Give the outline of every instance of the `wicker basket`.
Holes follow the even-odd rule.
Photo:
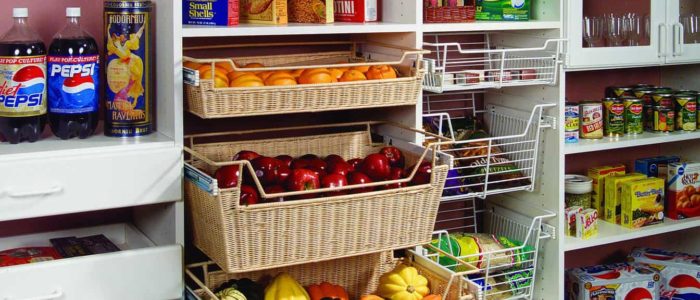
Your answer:
[[[436,164],[430,148],[416,154],[414,149],[403,149],[407,167],[426,158],[433,158],[433,171],[429,184],[357,194],[292,201],[266,203],[247,206],[239,205],[240,187],[218,190],[213,179],[207,176],[223,165],[236,165],[252,174],[253,168],[248,161],[229,161],[239,150],[251,150],[267,156],[287,154],[296,157],[310,152],[320,156],[336,154],[346,158],[361,157],[377,152],[384,144],[371,142],[371,130],[382,125],[386,128],[389,124],[364,122],[338,125],[314,126],[315,129],[352,129],[352,131],[308,136],[216,143],[195,144],[198,139],[222,137],[234,134],[264,134],[278,131],[282,133],[308,128],[303,127],[193,136],[189,137],[192,148],[185,148],[192,158],[186,168],[185,194],[193,228],[194,244],[227,272],[244,272],[366,254],[419,245],[430,241],[448,166]],[[410,181],[418,170],[416,166],[407,178],[346,187],[274,194],[266,194],[257,179],[253,176],[255,186],[263,199],[322,193],[366,186],[379,186]]]
[[[343,286],[348,292],[350,299],[359,299],[361,295],[374,294],[378,286],[380,275],[390,271],[402,262],[417,268],[420,274],[428,279],[431,293],[444,295],[447,284],[443,279],[419,265],[412,264],[412,261],[394,258],[391,251],[327,261],[328,262],[308,264],[262,271],[233,274],[229,274],[223,271],[210,271],[217,268],[213,263],[200,263],[187,266],[186,273],[199,288],[195,292],[204,300],[219,300],[212,292],[222,284],[231,279],[249,278],[262,284],[266,284],[277,274],[284,272],[288,273],[304,286],[312,284],[317,284],[324,281]],[[475,299],[471,294],[464,294],[463,300]],[[456,300],[457,296],[449,298]],[[199,277],[194,274],[203,274]]]
[[[474,22],[475,20],[476,6],[473,0],[466,0],[471,3],[464,6],[454,7],[424,7],[424,23],[457,23]]]
[[[190,74],[193,79],[185,82],[185,96],[186,110],[202,118],[217,118],[340,110],[409,105],[416,105],[419,98],[424,72],[419,63],[426,50],[410,49],[375,43],[363,43],[364,48],[401,58],[395,61],[376,62],[363,57],[357,57],[356,50],[360,47],[355,43],[344,43],[348,45],[348,51],[340,51],[286,55],[243,57],[228,59],[199,59],[184,57],[185,61],[192,61],[198,63],[210,63],[223,62],[231,64],[236,71],[249,71],[253,72],[298,69],[363,66],[372,65],[393,65],[400,77],[395,79],[373,80],[324,84],[311,84],[291,86],[281,86],[216,88],[212,79],[200,79],[197,70],[186,69],[186,73]],[[265,68],[237,68],[232,62],[242,65],[252,62],[264,63]],[[315,43],[312,45],[338,45],[338,43]],[[338,61],[347,62],[340,65]]]

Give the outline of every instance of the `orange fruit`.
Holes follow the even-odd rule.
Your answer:
[[[371,67],[367,66],[358,66],[350,68],[352,70],[356,70],[361,72],[362,73],[366,73],[369,69]]]
[[[280,77],[282,76],[278,77],[272,77],[268,78],[265,82],[265,85],[269,86],[280,85],[297,85],[297,81],[294,78],[290,76],[286,77]]]
[[[259,68],[266,67],[263,64],[259,63],[249,63],[245,65],[244,68]]]
[[[297,70],[293,70],[289,73],[295,78],[296,78],[300,77],[304,70],[305,69],[295,69]]]
[[[344,72],[342,76],[338,79],[341,82],[356,81],[367,80],[366,76],[361,72],[356,70],[351,70]]]
[[[227,74],[225,70],[220,68],[216,68],[215,67],[213,77],[212,74],[212,70],[211,65],[202,65],[198,70],[200,74],[200,79],[206,80],[207,79],[214,79],[211,77],[220,78],[222,82],[223,81],[224,81],[228,82],[229,80]]]
[[[238,71],[228,72],[227,76],[230,81],[232,81],[241,76],[247,74],[255,74],[251,72]]]
[[[396,72],[393,67],[386,65],[382,65],[380,66],[372,66],[368,71],[366,74],[368,79],[373,80],[386,79],[390,79],[397,78],[397,76]]]
[[[274,71],[264,71],[262,72],[256,72],[256,76],[257,74],[263,81],[265,80],[274,73],[276,72]]]
[[[313,69],[305,70],[299,78],[298,81],[301,84],[312,84],[327,83],[331,83],[336,80],[327,69],[323,68],[319,68],[317,69]]]
[[[215,87],[218,88],[224,88],[229,87],[229,83],[228,79],[224,79],[218,76],[217,75],[214,79]]]
[[[233,72],[234,70],[234,68],[231,62],[227,61],[223,61],[215,63],[215,65],[217,68],[221,68],[227,71],[228,72]]]
[[[187,61],[183,63],[183,67],[195,70],[198,70],[202,65],[198,63],[191,61]]]
[[[331,74],[334,78],[338,79],[342,76],[345,71],[340,69],[341,68],[331,68],[329,70]]]
[[[248,73],[240,76],[235,79],[236,80],[231,81],[230,86],[233,87],[245,87],[264,86],[263,80],[254,74],[250,73]]]

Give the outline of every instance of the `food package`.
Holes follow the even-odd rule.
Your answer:
[[[240,0],[240,21],[244,23],[278,24],[288,24],[287,5],[287,0]]]
[[[696,162],[678,162],[669,164],[668,175],[668,181],[667,216],[673,219],[682,219],[692,217],[700,216],[700,182],[698,177],[700,176],[700,163]]]
[[[570,206],[572,207],[565,208],[566,224],[566,230],[565,234],[568,236],[574,236],[575,238],[576,234],[577,214],[583,211],[583,207],[579,206]]]
[[[584,300],[602,299],[611,300],[647,299],[652,300],[659,299],[659,285],[660,275],[656,271],[641,264],[625,263],[602,265],[572,269],[567,271],[568,278],[566,290],[569,295],[569,299]]]
[[[431,244],[436,247],[459,258],[475,267],[479,269],[483,269],[489,266],[491,270],[502,269],[513,267],[524,267],[527,262],[531,260],[532,247],[528,246],[522,247],[522,250],[510,251],[499,251],[506,249],[520,247],[523,243],[504,237],[497,237],[494,235],[482,233],[468,234],[456,233],[442,236],[438,239],[432,241]],[[442,265],[454,271],[464,271],[469,270],[446,256],[440,256],[438,262]],[[487,256],[483,253],[498,251]]]
[[[621,216],[621,197],[622,183],[636,180],[647,179],[646,175],[638,173],[629,173],[631,174],[610,176],[605,179],[605,191],[604,212],[603,219],[608,222],[615,224],[620,224]]]
[[[648,178],[646,179],[626,182],[622,184],[622,192],[621,214],[622,214],[621,225],[627,228],[639,228],[645,226],[663,222],[664,214],[664,180],[659,178]]]
[[[381,0],[334,0],[334,16],[336,21],[343,22],[370,22],[381,21]]]
[[[192,25],[228,26],[239,25],[239,0],[183,0],[183,24]]]
[[[576,237],[583,239],[589,239],[593,237],[597,236],[598,232],[598,223],[597,225],[598,215],[597,210],[589,208],[590,209],[585,209],[580,212],[576,214]]]
[[[660,295],[662,300],[691,299],[700,299],[700,256],[677,252],[671,252],[657,249],[645,248],[635,248],[629,256],[629,260],[638,263],[642,263],[658,271],[661,275],[660,286]]]
[[[530,12],[531,0],[476,0],[476,20],[487,20],[510,21],[528,21],[530,17]]]
[[[659,156],[655,157],[638,159],[635,162],[635,172],[641,173],[646,175],[649,177],[656,177],[661,178],[665,180],[668,174],[668,164],[676,162],[680,162],[680,157],[676,156]]]
[[[598,210],[599,215],[604,216],[605,212],[604,211],[605,206],[604,199],[605,195],[604,191],[605,185],[605,179],[607,176],[618,175],[624,175],[626,171],[625,165],[621,164],[610,166],[602,166],[590,168],[588,170],[587,176],[592,179],[593,191],[591,197],[592,202],[591,203],[593,208]]]
[[[333,0],[287,0],[288,12],[288,18],[289,22],[306,23],[334,23],[333,4]]]
[[[41,262],[45,261],[49,261],[62,258],[58,252],[53,247],[24,247],[22,248],[17,248],[8,250],[0,251],[0,267]]]

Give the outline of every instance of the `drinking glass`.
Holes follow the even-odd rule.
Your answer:
[[[625,46],[639,46],[640,42],[640,39],[643,34],[642,29],[640,22],[640,17],[635,14],[631,13],[626,15],[622,17],[622,26],[625,37],[626,35]]]
[[[586,43],[583,47],[600,47],[604,46],[604,41],[603,37],[604,29],[604,23],[602,18],[594,17],[590,17],[586,16],[583,20],[583,36]]]
[[[681,22],[684,28],[684,39],[686,44],[694,43],[698,43],[700,39],[700,34],[699,27],[698,23],[700,18],[697,15],[691,14],[681,16]]]
[[[606,45],[609,47],[618,47],[623,46],[626,39],[626,32],[623,30],[624,18],[619,16],[607,16],[605,22],[607,23],[606,38]]]

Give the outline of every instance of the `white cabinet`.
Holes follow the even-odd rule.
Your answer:
[[[681,63],[696,62],[700,61],[700,34],[698,34],[698,20],[700,13],[700,5],[697,1],[681,0],[667,0],[666,15],[666,23],[669,28],[669,34],[670,38],[667,40],[669,52],[666,57],[667,63]]]

